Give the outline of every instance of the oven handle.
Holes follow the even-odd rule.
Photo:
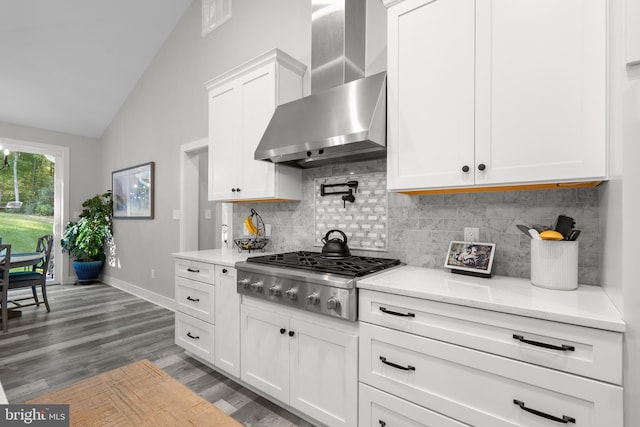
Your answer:
[[[396,316],[405,317],[415,317],[415,314],[410,312],[406,313],[402,313],[394,311],[389,310],[384,307],[380,306],[379,309],[381,311],[384,313]]]

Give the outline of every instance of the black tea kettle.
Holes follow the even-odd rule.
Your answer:
[[[322,256],[330,258],[344,258],[352,256],[347,245],[347,237],[343,231],[335,229],[327,232],[325,236],[321,240],[324,244],[322,251]],[[342,235],[342,239],[336,238],[329,240],[330,234],[336,232]]]

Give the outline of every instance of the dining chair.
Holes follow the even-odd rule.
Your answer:
[[[36,287],[40,285],[43,301],[48,313],[50,310],[46,292],[46,278],[49,265],[52,248],[54,239],[52,235],[45,235],[37,239],[36,252],[44,253],[44,257],[36,264],[26,271],[11,272],[9,275],[8,297],[8,302],[12,303],[19,308],[33,306],[39,306],[41,303],[38,298]],[[11,291],[15,289],[30,288],[32,289],[32,296],[21,296],[20,298],[10,299]],[[25,304],[21,302],[32,298],[35,302]]]
[[[4,258],[0,262],[0,309],[3,333],[8,331],[8,309],[7,305],[8,283],[10,264],[11,245],[5,244],[4,245],[0,244],[0,258]]]

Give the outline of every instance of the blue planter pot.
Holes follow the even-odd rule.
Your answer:
[[[96,280],[99,276],[102,270],[105,261],[87,261],[81,262],[77,261],[73,261],[73,265],[78,281],[87,281]]]

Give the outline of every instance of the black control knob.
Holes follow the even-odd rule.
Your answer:
[[[307,157],[311,157],[312,153],[311,151],[307,151]]]
[[[479,169],[477,170],[484,171],[486,169],[486,165],[482,163],[480,164],[479,164],[477,168]]]
[[[468,173],[470,171],[470,167],[468,165],[464,165],[462,168],[462,170],[464,173]]]

